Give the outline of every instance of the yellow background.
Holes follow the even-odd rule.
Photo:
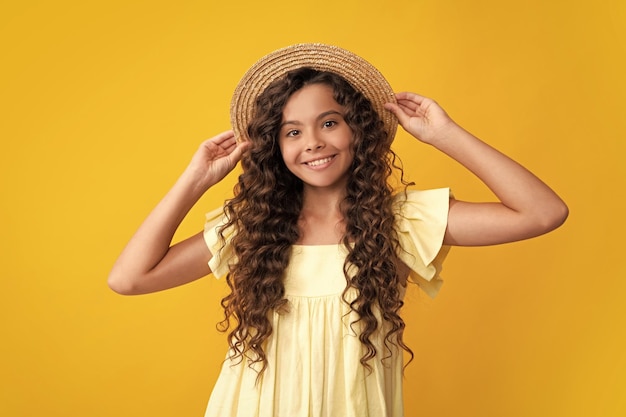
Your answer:
[[[225,351],[224,336],[215,330],[226,285],[209,277],[182,288],[142,297],[120,297],[106,287],[106,276],[119,251],[147,213],[174,182],[201,140],[229,128],[229,98],[241,75],[261,55],[291,43],[317,41],[336,44],[360,54],[379,67],[396,90],[412,90],[436,98],[460,124],[529,167],[564,196],[572,212],[565,226],[551,234],[534,240],[488,248],[454,248],[446,264],[444,289],[433,302],[414,289],[407,296],[408,340],[418,356],[406,371],[406,415],[411,416],[626,416],[626,277],[623,258],[626,100],[626,4],[622,0],[505,2],[500,0],[314,1],[28,1],[5,2],[0,6],[1,270],[0,416],[201,416]],[[458,199],[492,199],[487,189],[455,163],[402,133],[395,144],[410,177],[422,188],[452,186]],[[184,222],[179,238],[201,229],[205,213],[229,195],[234,180],[232,176],[207,194]]]

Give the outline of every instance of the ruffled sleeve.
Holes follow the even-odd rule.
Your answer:
[[[440,276],[443,262],[449,251],[449,246],[444,246],[443,241],[447,223],[450,194],[449,188],[442,188],[422,191],[413,190],[398,194],[395,198],[394,205],[396,212],[396,225],[400,246],[398,257],[410,268],[409,279],[419,285],[430,297],[434,297],[438,292],[443,282]]]
[[[236,258],[230,242],[232,238],[233,234],[231,229],[226,230],[224,233],[225,242],[222,242],[219,235],[219,230],[227,221],[222,207],[206,214],[206,221],[203,234],[205,242],[212,254],[212,257],[208,264],[215,277],[218,278],[224,277],[229,271],[230,265],[236,263]]]

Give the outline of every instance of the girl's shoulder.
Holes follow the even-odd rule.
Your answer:
[[[393,207],[397,216],[407,216],[411,217],[416,215],[427,214],[434,211],[438,213],[445,212],[447,217],[447,212],[449,208],[449,200],[453,196],[449,188],[438,188],[434,189],[421,190],[409,189],[399,192],[393,196]]]
[[[409,279],[419,285],[426,293],[432,297],[437,293],[442,283],[439,273],[449,248],[444,246],[443,242],[447,225],[449,202],[451,195],[449,187],[425,190],[406,190],[394,195],[395,224],[399,246],[397,255],[400,259],[410,270]]]

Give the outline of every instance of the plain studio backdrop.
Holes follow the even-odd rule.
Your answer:
[[[495,0],[317,1],[39,1],[4,2],[0,7],[0,138],[2,261],[0,372],[0,416],[201,416],[225,354],[225,336],[214,329],[222,314],[218,302],[226,292],[225,282],[209,277],[182,288],[140,297],[121,297],[108,289],[105,279],[116,257],[141,221],[175,181],[202,140],[229,128],[229,99],[239,79],[251,64],[267,52],[297,42],[324,42],[350,49],[379,67],[396,91],[410,90],[436,98],[457,122],[530,168],[558,191],[572,212],[566,224],[552,234],[529,241],[486,248],[453,248],[445,266],[443,290],[434,301],[413,287],[406,297],[407,340],[417,357],[405,372],[406,415],[435,417],[626,416],[626,272],[623,259],[624,219],[626,60],[626,3],[620,0],[503,2]],[[490,192],[460,166],[402,132],[395,142],[408,176],[421,188],[450,186],[460,199],[492,200]],[[231,192],[236,174],[209,191],[189,215],[176,238],[180,239],[203,228],[204,213],[221,205]]]

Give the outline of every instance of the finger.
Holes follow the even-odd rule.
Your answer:
[[[221,145],[225,143],[225,142],[234,141],[235,137],[234,133],[232,130],[228,130],[217,135],[210,139],[209,140],[216,144]]]
[[[222,149],[227,153],[232,153],[232,151],[236,148],[237,144],[234,140],[231,144],[231,142],[226,142],[221,145]]]
[[[406,109],[410,112],[413,113],[417,112],[420,107],[420,104],[418,104],[412,101],[403,100],[399,100],[398,103],[402,108]]]
[[[401,92],[396,94],[396,99],[399,100],[406,100],[411,101],[419,105],[420,104],[424,101],[424,100],[428,98],[415,93],[409,92]]]
[[[408,123],[410,117],[404,109],[400,106],[394,103],[386,103],[385,108],[392,112],[398,119],[399,123],[404,126],[404,125]]]
[[[229,156],[230,157],[233,164],[233,167],[242,157],[243,153],[249,148],[250,144],[250,142],[246,141],[244,142],[238,142],[235,147],[232,151]]]
[[[418,106],[413,103],[399,102],[398,101],[398,105],[402,110],[411,115],[416,113],[418,109]]]

